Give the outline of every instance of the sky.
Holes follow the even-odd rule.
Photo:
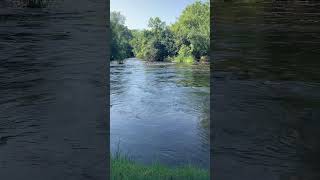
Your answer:
[[[142,29],[147,28],[148,21],[150,17],[158,17],[168,25],[175,22],[183,10],[187,5],[192,4],[196,0],[110,0],[110,11],[120,11],[120,13],[126,17],[126,26],[130,29]]]

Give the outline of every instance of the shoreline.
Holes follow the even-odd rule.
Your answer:
[[[118,154],[114,157],[111,156],[111,180],[127,179],[134,180],[158,180],[156,179],[163,180],[183,180],[187,179],[192,180],[210,180],[210,174],[208,170],[202,169],[192,165],[182,166],[174,168],[171,168],[162,164],[156,163],[149,165],[143,165],[136,162]]]

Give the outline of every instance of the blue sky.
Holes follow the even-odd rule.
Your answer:
[[[160,19],[168,24],[175,22],[177,18],[178,18],[182,11],[187,5],[192,4],[196,0],[110,0],[110,11],[120,11],[120,13],[126,17],[126,24],[129,29],[140,29],[147,28],[148,21],[150,17],[160,17]]]

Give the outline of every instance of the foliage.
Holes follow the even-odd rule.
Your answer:
[[[129,42],[132,38],[132,34],[130,30],[125,26],[125,17],[118,12],[111,12],[110,20],[111,38],[111,60],[121,60],[132,56],[132,48]]]
[[[179,62],[194,62],[195,60],[208,59],[210,39],[210,13],[209,2],[208,0],[204,2],[198,1],[186,7],[174,25],[168,26],[158,17],[150,18],[148,24],[148,29],[140,30],[129,30],[124,26],[125,18],[118,13],[112,13],[111,23],[112,35],[112,59],[117,59],[126,58],[133,54],[136,57],[150,61],[162,61],[170,59]]]
[[[185,167],[171,168],[167,167],[158,163],[152,164],[154,165],[146,166],[136,163],[128,158],[124,156],[117,155],[113,157],[111,155],[111,179],[114,180],[120,180],[118,179],[125,180],[208,180],[210,176],[208,171],[190,165]]]
[[[209,1],[204,2],[196,1],[196,2],[188,6],[184,10],[176,23],[172,25],[171,29],[174,33],[177,44],[180,48],[187,46],[192,45],[193,47],[192,55],[198,59],[204,56],[208,55],[209,50],[210,38],[210,14]]]
[[[174,58],[174,61],[177,62],[191,63],[194,62],[194,58],[192,54],[194,49],[194,47],[191,43],[189,46],[184,44],[182,44],[178,53],[178,56]]]
[[[149,23],[148,25],[149,29],[141,31],[136,31],[132,34],[134,35],[132,41],[131,39],[131,44],[133,48],[133,52],[136,57],[145,59],[151,61],[163,61],[167,58],[166,57],[174,55],[176,52],[175,46],[172,33],[166,25],[160,18],[156,17],[157,18],[151,18],[149,19]]]
[[[183,63],[193,63],[195,60],[193,56],[181,56],[179,55],[174,58],[174,62]]]

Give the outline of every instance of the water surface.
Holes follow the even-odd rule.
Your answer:
[[[16,180],[25,179],[66,179],[71,180],[92,179],[107,179],[108,175],[107,165],[108,145],[108,132],[106,108],[106,86],[107,48],[106,33],[105,2],[92,2],[79,0],[75,6],[71,1],[56,1],[48,6],[33,8],[21,6],[13,1],[0,1],[0,179]]]
[[[124,153],[141,163],[149,164],[156,161],[172,166],[192,164],[206,168],[210,167],[209,166],[209,69],[208,65],[185,65],[169,63],[149,63],[133,58],[126,60],[124,64],[119,64],[116,62],[111,62],[111,75],[110,79],[111,87],[111,129],[111,149],[113,153],[119,149]]]
[[[238,180],[245,179],[274,180],[315,180],[320,178],[319,168],[320,136],[320,77],[319,73],[320,65],[319,61],[320,57],[320,28],[319,24],[320,14],[320,4],[316,2],[302,1],[273,1],[268,3],[256,2],[217,2],[213,5],[215,25],[213,32],[214,41],[212,43],[213,50],[211,54],[214,60],[212,78],[212,97],[213,105],[212,118],[213,136],[212,140],[213,178],[218,179]]]

